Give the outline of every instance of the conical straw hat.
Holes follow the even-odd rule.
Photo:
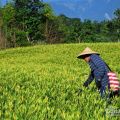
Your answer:
[[[89,47],[86,47],[83,51],[83,52],[79,54],[77,58],[82,58],[82,56],[92,54],[98,54],[98,55],[100,54],[96,52],[91,50]]]

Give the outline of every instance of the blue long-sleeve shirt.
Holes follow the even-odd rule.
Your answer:
[[[100,91],[101,97],[105,92],[106,88],[108,85],[108,78],[107,74],[109,70],[105,63],[104,62],[98,55],[94,54],[93,53],[90,57],[90,61],[88,63],[91,69],[91,73],[89,77],[86,82],[89,84],[95,79],[96,85],[99,83],[101,83]]]

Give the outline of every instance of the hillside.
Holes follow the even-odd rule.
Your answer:
[[[110,116],[106,115],[106,109],[111,106],[114,108],[120,108],[120,98],[115,98],[112,102],[112,104],[108,106],[106,100],[100,98],[99,94],[96,90],[94,82],[90,85],[89,89],[82,88],[83,82],[86,80],[90,70],[88,65],[83,61],[76,58],[76,57],[84,48],[88,46],[95,51],[100,52],[101,56],[110,66],[110,67],[120,75],[120,43],[108,43],[90,44],[86,43],[84,44],[69,44],[47,45],[40,45],[32,47],[27,47],[11,49],[0,51],[0,94],[1,92],[0,99],[1,105],[0,116],[1,120],[11,119],[12,120],[69,120],[96,119],[94,120],[100,119],[104,119],[109,120]],[[117,117],[112,117],[113,120],[117,120]],[[83,89],[83,91],[79,93],[79,89]]]

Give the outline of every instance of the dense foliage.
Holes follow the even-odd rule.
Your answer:
[[[115,42],[120,40],[120,9],[115,10],[114,14],[115,18],[111,20],[101,21],[102,22],[87,20],[81,21],[81,19],[77,18],[68,18],[67,16],[63,15],[56,16],[53,11],[50,5],[39,0],[11,0],[12,2],[0,7],[0,46],[3,47],[9,47],[24,46],[39,43],[65,43],[96,42]]]
[[[82,43],[80,44],[73,44],[51,45],[43,45],[31,47],[22,48],[10,49],[4,51],[0,51],[0,57],[1,61],[0,68],[0,102],[1,106],[0,113],[0,120],[118,120],[120,116],[115,116],[110,116],[106,111],[111,112],[115,115],[115,110],[120,115],[120,98],[115,97],[111,104],[107,103],[106,99],[101,99],[94,82],[90,85],[88,89],[84,88],[83,85],[84,82],[87,78],[90,70],[88,65],[84,62],[76,58],[79,52],[83,50],[87,46],[91,47],[94,50],[100,53],[102,58],[109,64],[113,71],[116,71],[120,78],[120,63],[119,65],[120,57],[120,48],[120,44],[112,43],[102,43],[90,44]],[[83,92],[79,91],[79,89],[83,89]]]

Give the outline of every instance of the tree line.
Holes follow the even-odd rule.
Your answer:
[[[111,20],[106,20],[99,22],[97,21],[93,21],[86,19],[82,22],[80,18],[70,18],[62,14],[58,16],[55,15],[53,10],[49,4],[45,3],[41,0],[12,0],[12,1],[3,6],[0,6],[0,47],[3,48],[22,46],[32,45],[42,43],[48,44],[61,43],[71,43],[92,42],[119,42],[120,40],[120,9],[116,9],[114,12],[114,16],[116,16]]]

